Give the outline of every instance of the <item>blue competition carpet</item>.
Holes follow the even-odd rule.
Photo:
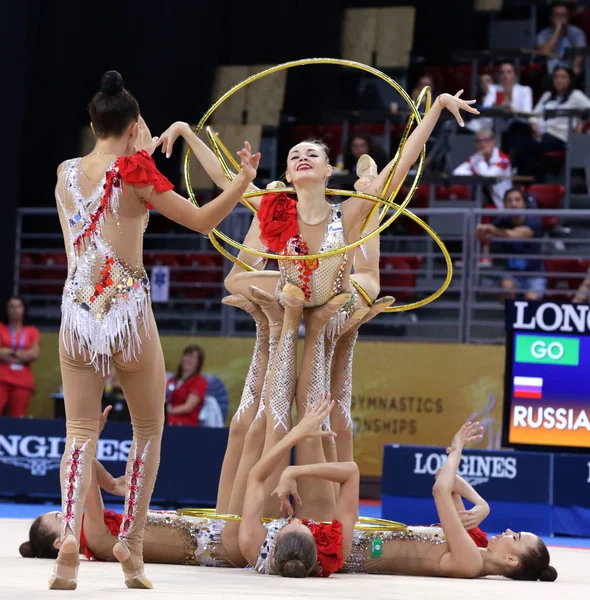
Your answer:
[[[44,512],[59,510],[60,506],[54,503],[20,504],[0,501],[0,518],[18,518],[33,519],[40,514]],[[590,539],[586,538],[560,537],[546,538],[543,540],[549,545],[567,547],[590,549]],[[377,518],[381,517],[381,507],[379,503],[371,501],[369,502],[361,502],[359,510],[361,516]],[[121,512],[123,507],[122,503],[106,503],[105,508]],[[160,510],[168,508],[163,506],[153,506],[154,509]],[[491,535],[495,535],[498,532],[487,532]]]

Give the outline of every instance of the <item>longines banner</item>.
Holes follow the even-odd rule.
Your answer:
[[[552,534],[553,455],[548,453],[531,452],[465,450],[457,472],[490,504],[491,513],[482,526],[489,531],[502,531],[509,527],[517,531],[532,531],[541,535]],[[430,524],[438,521],[432,490],[436,473],[445,463],[447,456],[444,448],[390,445],[385,446],[382,491],[383,517],[411,524]],[[578,496],[586,491],[584,487],[576,486]]]
[[[65,442],[65,422],[61,420],[21,419],[0,418],[0,494],[21,495],[44,497],[60,497],[59,469]],[[184,427],[165,427],[163,438],[160,467],[153,496],[154,501],[173,502],[183,504],[215,504],[220,470],[227,441],[227,430]],[[123,474],[130,449],[132,434],[130,424],[114,423],[107,424],[97,447],[97,457],[111,474],[118,476]]]
[[[363,476],[381,477],[383,446],[388,443],[414,444],[442,446],[450,442],[455,431],[469,418],[481,420],[485,427],[485,437],[481,444],[482,448],[498,448],[500,443],[503,388],[504,350],[503,346],[473,346],[469,345],[362,341],[356,346],[353,379],[353,414],[355,426],[355,456]],[[206,351],[205,371],[219,376],[225,383],[231,399],[230,416],[238,405],[252,353],[253,338],[218,338],[163,336],[162,340],[167,369],[175,370],[185,345],[198,342]],[[50,396],[60,388],[61,380],[57,355],[57,334],[42,334],[42,356],[35,366],[35,376],[38,390],[31,407],[34,417],[52,417],[53,411]]]

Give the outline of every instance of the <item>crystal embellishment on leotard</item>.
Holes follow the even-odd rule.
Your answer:
[[[340,572],[358,573],[377,572],[386,572],[390,574],[396,574],[395,569],[385,571],[371,570],[372,564],[382,563],[383,558],[371,559],[371,541],[377,539],[383,540],[383,553],[387,543],[394,540],[405,541],[423,542],[438,545],[447,542],[441,527],[431,527],[413,526],[401,531],[378,531],[354,530],[351,551],[345,561],[344,566]]]
[[[106,374],[109,370],[109,359],[114,353],[121,352],[125,361],[135,358],[141,351],[141,337],[138,329],[143,326],[149,338],[149,281],[143,266],[133,268],[123,262],[105,237],[103,230],[107,219],[111,214],[118,224],[118,213],[122,189],[122,184],[114,161],[109,166],[102,180],[92,193],[86,196],[82,192],[79,182],[79,158],[67,162],[64,168],[64,182],[66,193],[74,207],[70,210],[66,207],[65,198],[57,195],[58,203],[68,224],[67,249],[69,256],[69,272],[64,288],[62,303],[62,335],[66,350],[70,354],[74,354],[76,350],[96,368]],[[146,222],[149,213],[146,209]],[[110,236],[117,235],[111,231]]]
[[[337,391],[334,398],[338,408],[346,420],[346,429],[352,429],[353,423],[351,413],[352,389],[352,380],[353,352],[356,341],[358,337],[358,330],[345,335],[341,342],[346,345],[346,350],[343,359],[345,363],[344,368],[344,374],[342,386]]]
[[[76,505],[79,499],[79,495],[82,475],[85,461],[85,452],[89,443],[89,439],[80,447],[76,447],[76,439],[74,438],[71,445],[67,462],[67,466],[63,486],[64,491],[62,507],[62,538],[65,537],[68,528],[75,533],[76,529],[77,507]]]
[[[146,457],[150,446],[151,440],[147,442],[143,450],[142,454],[138,457],[138,444],[136,439],[132,447],[133,457],[127,475],[127,490],[125,504],[125,510],[119,533],[119,540],[126,542],[129,534],[133,529],[135,522],[138,502],[142,492],[145,463]]]
[[[268,328],[257,321],[256,324],[256,340],[252,358],[244,386],[239,406],[236,412],[236,420],[239,421],[245,411],[255,402],[258,397],[260,378],[264,376],[261,370],[261,359],[263,352],[263,345],[268,343],[266,339]],[[265,331],[264,333],[260,330],[264,327]]]
[[[313,307],[323,305],[336,295],[341,293],[348,260],[348,252],[337,255],[310,260],[278,260],[281,276],[280,283],[278,289],[282,290],[287,283],[291,283],[301,288],[306,295],[305,300],[305,307]],[[342,223],[342,215],[340,205],[332,205],[330,218],[325,235],[318,252],[323,253],[341,248],[346,245]],[[288,255],[302,255],[309,254],[305,243],[300,234],[297,234],[288,241],[283,254]]]
[[[271,555],[276,543],[276,538],[280,532],[290,521],[289,519],[283,518],[264,524],[267,530],[267,535],[260,549],[254,569],[260,574],[267,575],[275,574],[272,566]]]
[[[173,511],[149,511],[146,520],[146,528],[160,528],[168,530],[172,529],[178,532],[182,537],[185,557],[182,563],[189,565],[223,567],[230,567],[234,566],[228,558],[221,540],[221,536],[226,522],[220,519],[212,519],[196,517],[179,514]]]
[[[266,398],[266,394],[268,386],[268,382],[270,377],[271,365],[273,364],[275,355],[279,340],[279,335],[273,335],[271,332],[269,339],[269,355],[266,372],[265,373],[259,405],[255,420],[259,418],[265,414]]]
[[[279,430],[288,431],[288,421],[291,409],[292,401],[295,393],[296,377],[295,368],[291,362],[297,358],[293,356],[293,349],[297,342],[296,332],[288,330],[282,334],[277,350],[276,368],[273,375],[273,383],[270,391],[273,395],[270,399],[270,408],[273,419],[273,430]]]

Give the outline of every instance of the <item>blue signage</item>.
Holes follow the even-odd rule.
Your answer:
[[[60,496],[59,467],[65,443],[65,422],[60,420],[21,419],[0,418],[0,495],[52,498]],[[160,466],[153,496],[153,502],[184,505],[192,504],[215,505],[219,476],[228,438],[228,430],[188,427],[177,427],[167,426],[164,430]],[[97,457],[114,476],[123,475],[131,446],[132,434],[130,423],[108,422],[97,446]]]

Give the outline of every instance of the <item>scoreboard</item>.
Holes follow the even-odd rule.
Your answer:
[[[540,449],[544,450],[590,452],[590,305],[544,301],[538,302],[524,301],[508,301],[506,305],[506,354],[503,445],[524,449]]]

